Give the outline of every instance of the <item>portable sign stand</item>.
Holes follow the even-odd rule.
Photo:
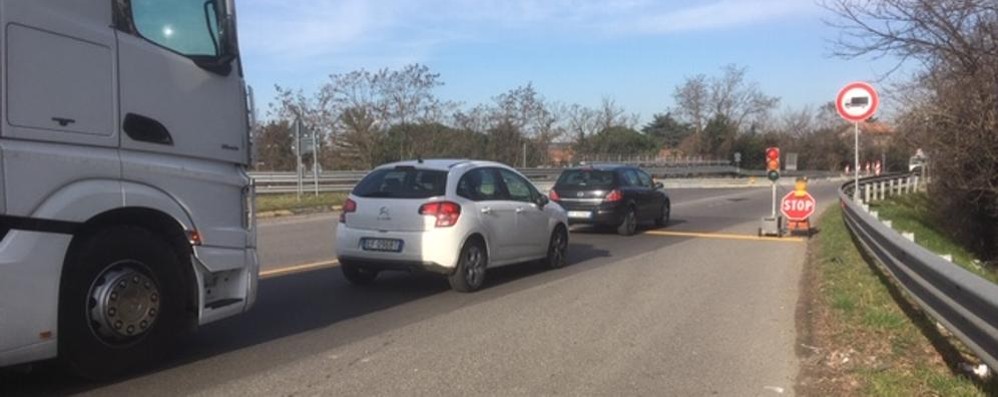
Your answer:
[[[854,153],[854,174],[855,182],[854,186],[859,187],[860,162],[859,157],[859,123],[867,120],[875,114],[879,106],[880,100],[877,92],[872,85],[864,82],[855,82],[847,85],[839,91],[836,102],[836,107],[839,114],[843,119],[854,123],[855,152]],[[859,188],[853,189],[853,201],[859,201]]]
[[[807,178],[800,177],[796,181],[794,190],[782,198],[781,203],[781,212],[787,221],[787,229],[790,234],[798,232],[802,232],[809,237],[813,235],[813,230],[810,220],[817,206],[816,200],[807,191]]]

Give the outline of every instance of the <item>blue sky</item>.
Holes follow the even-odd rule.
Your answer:
[[[767,94],[780,97],[784,106],[816,105],[833,100],[838,88],[853,80],[875,81],[895,66],[890,60],[847,60],[831,57],[831,41],[838,33],[821,21],[830,14],[810,0],[394,0],[246,0],[239,3],[241,44],[248,83],[254,86],[261,109],[273,99],[273,84],[312,91],[333,74],[359,69],[394,68],[416,62],[427,65],[447,83],[437,91],[442,98],[472,104],[483,102],[506,90],[530,82],[549,100],[595,106],[606,95],[646,120],[673,105],[672,89],[686,77],[700,73],[717,74],[722,66],[733,63],[750,68],[748,74]]]

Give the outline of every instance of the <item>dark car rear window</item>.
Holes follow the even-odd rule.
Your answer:
[[[556,187],[580,189],[603,189],[612,188],[614,184],[614,175],[612,171],[590,170],[568,170],[561,175],[556,184]]]
[[[358,197],[375,198],[422,199],[444,195],[447,181],[447,171],[425,170],[407,167],[405,168],[383,169],[374,171],[366,176],[353,190],[353,194]]]

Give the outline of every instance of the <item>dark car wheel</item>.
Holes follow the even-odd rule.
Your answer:
[[[617,231],[619,235],[626,236],[631,236],[635,234],[637,228],[638,222],[636,212],[633,207],[628,209],[624,216],[622,223],[618,226]]]
[[[453,274],[448,277],[448,281],[454,290],[460,292],[474,292],[481,288],[484,283],[488,259],[484,245],[480,242],[475,240],[471,240],[462,248],[458,265]]]
[[[352,284],[357,285],[369,285],[373,283],[377,277],[379,273],[378,271],[361,267],[351,263],[341,263],[340,266],[345,279]]]
[[[566,228],[558,226],[550,237],[547,257],[545,258],[544,263],[548,268],[555,269],[563,267],[567,264],[567,258],[568,236]]]
[[[671,215],[671,206],[669,202],[665,202],[662,208],[660,217],[656,219],[656,226],[660,227],[666,227],[670,221]]]

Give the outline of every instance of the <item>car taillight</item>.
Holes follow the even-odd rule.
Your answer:
[[[558,193],[554,190],[552,189],[549,194],[549,198],[553,201],[560,201],[560,197]]]
[[[341,223],[346,223],[346,215],[349,213],[353,213],[357,211],[357,206],[356,202],[351,199],[347,199],[343,204],[341,213],[339,221]]]
[[[604,198],[604,202],[615,202],[620,201],[624,198],[620,190],[613,190]]]
[[[461,211],[461,207],[459,204],[452,202],[434,202],[422,205],[419,210],[419,214],[426,216],[432,216],[436,218],[435,227],[450,227],[456,224],[460,217]]]

